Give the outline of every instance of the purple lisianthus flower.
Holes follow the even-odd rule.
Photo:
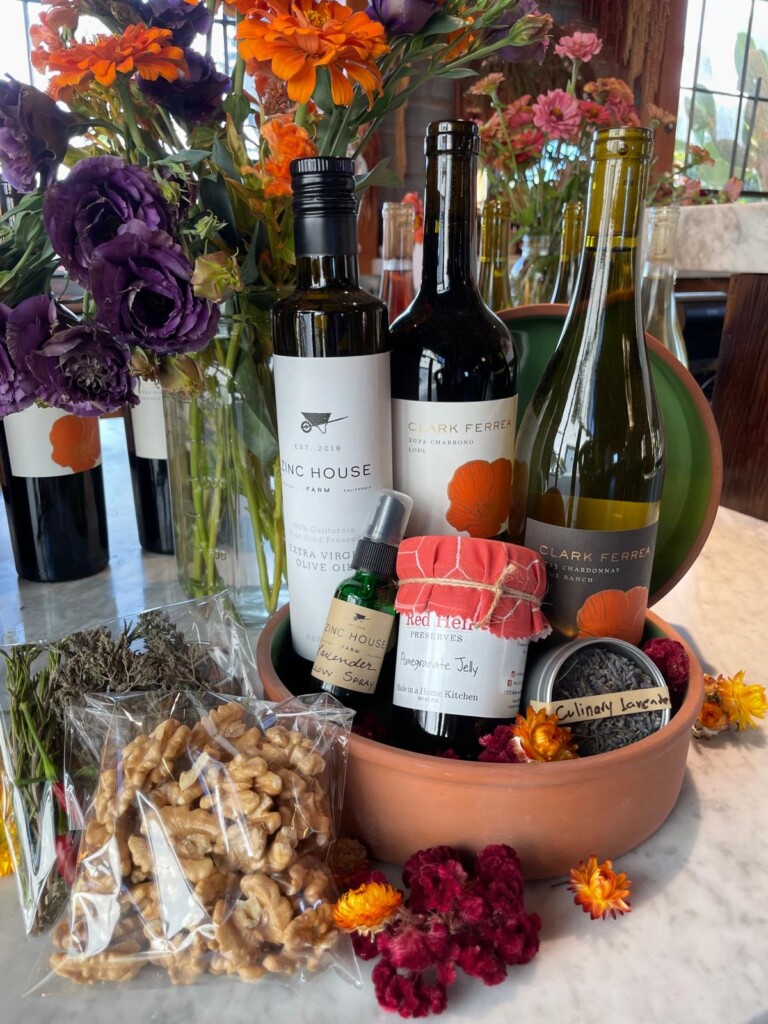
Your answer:
[[[184,0],[147,0],[145,7],[146,17],[151,27],[167,29],[172,32],[173,43],[178,46],[187,47],[191,44],[197,34],[207,34],[213,21],[213,16],[208,11],[205,3],[201,2],[194,6]]]
[[[553,22],[549,15],[543,15],[538,6],[538,0],[519,0],[517,6],[510,11],[505,11],[497,21],[497,27],[488,33],[487,42],[492,43],[505,36],[528,14],[537,20],[528,23],[528,27],[520,26],[519,37],[514,39],[518,45],[511,44],[496,50],[494,56],[499,56],[510,62],[521,62],[534,60],[541,65],[549,45],[548,33]]]
[[[76,415],[95,416],[138,403],[138,396],[133,392],[130,368],[131,353],[128,345],[97,323],[86,321],[53,334],[29,360],[30,365],[41,383],[41,397],[50,404]]]
[[[37,399],[45,400],[42,390],[40,378],[35,371],[35,358],[40,349],[51,336],[57,325],[56,304],[49,295],[37,295],[24,300],[8,311],[5,326],[5,341],[8,354],[15,372],[15,384],[17,389],[21,389],[20,403],[14,411],[28,407]]]
[[[8,306],[0,303],[0,419],[9,414],[21,411],[33,404],[35,397],[35,383],[30,376],[19,372],[9,352],[6,339],[8,319],[12,311]]]
[[[388,34],[392,36],[418,33],[424,27],[431,17],[442,9],[443,0],[371,0],[370,4],[366,11],[368,16],[384,25]]]
[[[222,100],[231,89],[230,77],[218,71],[212,58],[186,47],[184,54],[189,73],[171,82],[158,77],[155,81],[139,79],[139,88],[141,92],[169,113],[187,129],[216,120],[223,120]]]
[[[175,211],[164,199],[157,184],[148,172],[117,157],[90,157],[78,163],[65,180],[52,184],[43,203],[43,218],[52,244],[73,279],[85,287],[89,287],[89,270],[94,252],[99,245],[114,238],[121,226],[132,220],[141,220],[151,229],[173,231],[176,223]]]
[[[33,86],[20,83],[11,78],[7,81],[0,81],[0,166],[8,183],[21,194],[35,190],[39,173],[41,187],[45,188],[55,179],[56,171],[67,150],[70,132],[75,120],[73,116],[59,108],[51,98]]]
[[[214,337],[219,319],[219,308],[209,301],[195,296],[191,282],[193,269],[179,245],[164,231],[151,229],[142,221],[133,221],[121,227],[115,238],[103,244],[95,251],[91,267],[91,290],[99,310],[99,320],[125,342],[162,354],[199,351]]]

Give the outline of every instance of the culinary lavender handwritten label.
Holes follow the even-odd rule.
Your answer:
[[[571,723],[667,709],[671,707],[669,692],[666,686],[614,692],[547,702],[531,701],[530,706],[536,711],[543,709],[549,714],[557,714],[558,724],[565,725]]]

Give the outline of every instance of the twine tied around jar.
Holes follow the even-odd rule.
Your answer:
[[[541,608],[541,599],[535,595],[509,587],[505,585],[508,579],[519,568],[514,563],[506,566],[495,583],[489,583],[464,579],[430,577],[416,577],[397,580],[397,587],[412,584],[423,585],[427,584],[452,587],[469,588],[491,592],[493,596],[490,605],[482,618],[475,623],[476,628],[483,628],[489,624],[502,598],[509,597],[528,602],[535,608]]]

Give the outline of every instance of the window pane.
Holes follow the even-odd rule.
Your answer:
[[[704,0],[688,0],[686,19],[686,32],[684,46],[684,53],[681,71],[681,86],[688,88],[693,86],[696,68],[696,60],[703,5]]]
[[[743,38],[749,23],[752,0],[707,0],[697,85],[713,90],[739,93],[741,85],[741,76],[743,63]],[[739,46],[740,34],[742,41]]]
[[[715,161],[714,165],[700,165],[691,172],[691,176],[696,177],[708,188],[720,188],[731,174],[731,155],[736,147],[734,174],[740,175],[744,157],[743,147],[734,141],[741,138],[738,130],[739,98],[720,94],[696,91],[693,109],[690,114],[692,124],[690,137],[692,144],[706,147]]]
[[[6,45],[3,49],[3,72],[22,82],[30,82],[30,74],[26,47],[24,43],[26,36],[24,20],[24,6],[19,2],[14,2],[5,13],[4,30],[7,34],[7,39],[12,41],[12,45]],[[30,19],[35,16],[36,8],[30,8]]]

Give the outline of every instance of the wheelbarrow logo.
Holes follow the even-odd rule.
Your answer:
[[[331,423],[339,422],[348,418],[347,416],[332,418],[332,413],[314,413],[302,412],[301,414],[304,418],[301,424],[301,430],[305,433],[310,433],[314,427],[322,434],[326,434],[327,426]]]

